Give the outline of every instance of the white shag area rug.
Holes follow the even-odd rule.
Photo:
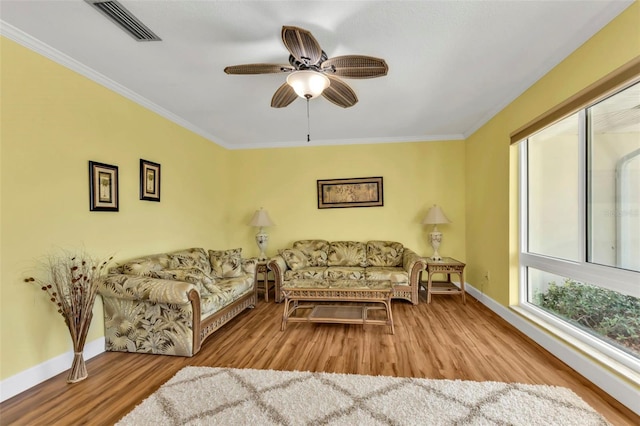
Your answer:
[[[122,419],[117,425],[376,425],[558,425],[567,426],[608,425],[605,419],[569,389],[555,386],[388,377],[363,375],[201,367],[186,367]]]

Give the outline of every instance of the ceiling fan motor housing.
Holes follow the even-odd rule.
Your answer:
[[[289,63],[297,70],[306,70],[311,69],[319,72],[326,71],[321,68],[321,64],[327,60],[328,58],[327,54],[323,50],[322,52],[320,60],[315,63],[310,63],[310,58],[302,57],[299,59],[290,54],[289,57]]]

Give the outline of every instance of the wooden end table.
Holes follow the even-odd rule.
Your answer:
[[[427,295],[427,303],[430,303],[432,294],[461,295],[463,303],[466,303],[464,273],[465,264],[455,259],[446,257],[441,260],[436,261],[429,258],[425,258],[426,264],[427,281],[426,285]],[[433,278],[435,274],[442,274],[446,275],[446,281],[435,281]],[[460,287],[456,286],[451,280],[451,275],[458,275],[460,279]],[[420,284],[424,286],[424,281],[420,280]]]
[[[262,280],[264,294],[264,298],[265,302],[268,302],[269,291],[270,289],[268,278],[268,273],[269,271],[266,262],[259,262],[256,266],[256,283],[259,289],[261,288],[259,284]],[[258,279],[257,274],[263,273],[263,280]]]

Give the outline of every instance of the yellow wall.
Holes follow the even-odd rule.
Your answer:
[[[504,305],[517,302],[517,161],[516,148],[509,148],[509,134],[610,72],[640,55],[640,3],[635,2],[626,10],[471,136],[466,141],[466,177],[467,259],[469,266],[467,270],[467,281],[484,290],[487,295]],[[490,278],[488,282],[483,278],[486,270],[490,270]]]
[[[437,202],[454,223],[441,227],[445,238],[440,252],[467,262],[467,280],[504,305],[515,300],[513,238],[516,230],[513,219],[515,152],[509,149],[509,133],[640,53],[640,5],[635,3],[596,36],[465,141],[317,147],[238,151],[227,151],[79,75],[5,39],[0,37],[1,63],[0,189],[0,257],[0,380],[71,350],[64,323],[40,291],[22,282],[24,276],[31,273],[35,261],[57,247],[70,248],[82,246],[97,256],[113,254],[119,259],[192,246],[211,248],[243,247],[248,255],[258,254],[253,239],[256,230],[246,226],[253,212],[261,206],[267,209],[277,226],[268,230],[271,237],[268,255],[300,238],[351,239],[394,239],[426,256],[432,252],[426,241],[427,229],[419,223],[430,205]],[[384,176],[384,207],[317,210],[316,179]],[[89,159],[120,166],[120,212],[88,212],[88,164]],[[162,163],[162,202],[156,203],[138,200],[139,158]],[[88,342],[102,336],[102,309],[98,302]],[[482,277],[487,269],[491,274],[488,282]]]
[[[465,260],[464,174],[464,141],[233,151],[225,150],[75,73],[7,39],[1,38],[2,63],[1,74],[2,93],[1,160],[1,256],[0,309],[1,380],[71,350],[70,341],[62,319],[40,290],[24,283],[22,278],[33,273],[36,261],[59,247],[65,249],[83,248],[95,256],[115,255],[115,260],[193,246],[212,248],[242,247],[246,255],[257,255],[254,237],[256,230],[246,225],[255,210],[264,205],[278,226],[269,229],[271,237],[268,255],[301,238],[351,239],[355,240],[384,239],[398,240],[422,254],[429,254],[425,227],[419,223],[432,203],[440,204],[453,223],[442,227],[445,237],[440,252]],[[384,176],[384,207],[317,210],[316,179]],[[119,166],[120,212],[88,212],[88,163],[89,159]],[[139,200],[139,158],[162,163],[161,203]],[[98,298],[88,342],[103,335],[102,307]]]
[[[228,196],[229,186],[226,182],[229,152],[85,78],[5,38],[1,38],[2,63],[1,68],[1,203],[0,362],[2,379],[39,364],[71,349],[70,340],[62,319],[42,291],[21,281],[28,274],[32,274],[35,262],[57,247],[71,249],[84,247],[91,254],[99,256],[115,255],[117,259],[194,246],[226,246],[225,213],[221,205]],[[89,159],[119,166],[120,212],[89,212],[88,165]],[[139,200],[139,158],[162,163],[161,203]],[[103,335],[102,309],[98,300],[88,342]]]
[[[277,226],[267,229],[270,239],[267,255],[272,255],[299,239],[356,240],[385,239],[398,241],[423,255],[430,255],[432,250],[426,239],[428,228],[420,223],[433,203],[439,204],[452,223],[439,227],[444,235],[440,253],[465,260],[464,169],[464,141],[440,141],[435,142],[359,145],[237,151],[232,152],[233,164],[231,175],[236,186],[230,207],[230,216],[236,226],[230,240],[236,245],[252,240],[256,230],[246,225],[257,208],[264,207]],[[365,177],[383,176],[384,207],[317,209],[317,179]],[[251,255],[258,255],[258,248],[253,243]]]

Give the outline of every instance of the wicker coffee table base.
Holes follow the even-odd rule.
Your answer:
[[[282,292],[284,296],[284,309],[281,330],[284,331],[288,322],[331,323],[341,324],[384,325],[390,327],[391,334],[395,333],[391,308],[392,289],[372,289],[360,288],[356,289],[322,288],[283,288]],[[370,319],[368,313],[375,310],[383,310],[387,313],[385,319]],[[307,302],[351,302],[366,303],[366,305],[324,304],[305,303]],[[301,316],[292,316],[296,311],[308,310],[308,314]]]

